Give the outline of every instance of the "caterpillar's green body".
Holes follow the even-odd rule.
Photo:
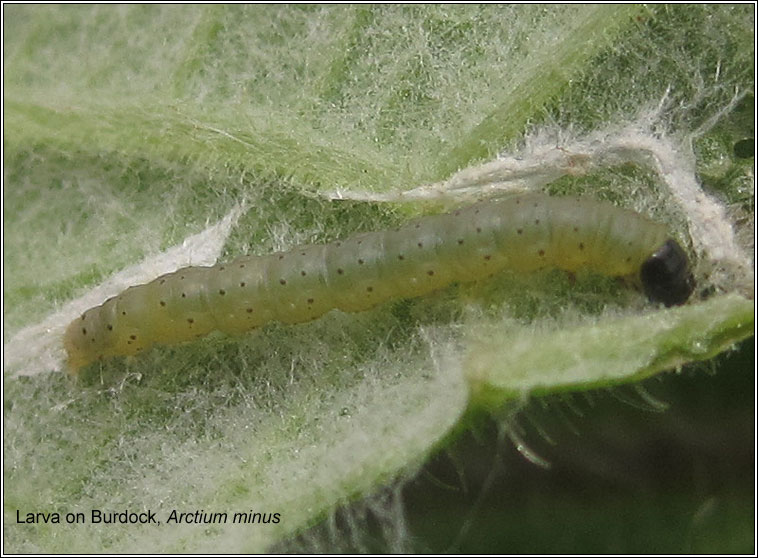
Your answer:
[[[331,244],[301,246],[290,251],[263,256],[248,256],[210,267],[187,267],[126,291],[85,312],[68,327],[64,340],[72,373],[97,360],[113,356],[134,354],[155,344],[170,344],[195,339],[216,330],[238,334],[274,320],[289,324],[312,320],[335,308],[349,313],[364,310],[391,299],[419,296],[455,282],[475,281],[505,269],[529,271],[541,268],[557,268],[572,271],[586,269],[611,276],[640,276],[649,296],[668,305],[685,302],[693,287],[684,252],[669,237],[667,228],[633,212],[592,200],[531,194],[493,202],[483,202],[448,214],[424,217],[393,230],[365,233]]]

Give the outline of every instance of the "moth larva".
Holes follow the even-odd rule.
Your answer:
[[[611,276],[635,276],[650,299],[668,306],[685,303],[695,286],[685,252],[669,237],[666,228],[634,212],[593,200],[531,194],[493,202],[482,202],[448,214],[422,217],[394,230],[366,233],[325,245],[308,245],[264,256],[247,256],[209,267],[188,267],[162,276],[146,284],[129,288],[86,312],[68,326],[64,339],[70,372],[76,375],[81,367],[111,356],[135,354],[155,344],[173,344],[197,338],[216,330],[232,334],[247,331],[274,320],[289,324],[313,320],[334,309],[350,312],[362,311],[388,300],[423,295],[453,283],[483,279],[505,269],[526,272],[546,267],[573,271],[585,269]]]

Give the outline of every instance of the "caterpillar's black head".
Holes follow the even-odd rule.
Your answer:
[[[669,239],[642,264],[640,272],[641,279],[645,293],[651,301],[663,303],[666,307],[682,304],[687,301],[695,286],[695,282],[689,267],[688,259],[686,254],[676,241]]]

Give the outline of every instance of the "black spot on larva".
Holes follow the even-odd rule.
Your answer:
[[[362,243],[362,240],[358,240],[357,243],[359,245],[363,244]]]
[[[580,229],[576,226],[574,226],[573,229],[574,232],[578,232],[579,230]]]
[[[477,214],[481,213],[480,212],[479,208],[478,210],[477,208],[474,213]]]
[[[540,219],[535,219],[535,225],[539,225],[540,221]]]
[[[94,341],[96,341],[94,337],[92,339],[91,337],[91,342],[94,343],[96,342]]]
[[[420,223],[416,223],[415,226],[416,229],[419,229],[421,227]]]
[[[461,211],[459,210],[455,211],[454,214],[455,216],[459,216],[461,213]]]
[[[583,251],[585,247],[584,243],[579,243],[578,247],[581,252],[582,249]]]
[[[538,249],[538,254],[540,257],[544,257],[545,254],[545,250],[541,249],[539,251]]]
[[[482,231],[481,227],[477,227],[476,230],[477,233],[481,233]]]
[[[335,243],[336,248],[337,247],[340,247],[342,244],[342,242],[339,242],[339,241]]]
[[[123,316],[127,315],[127,312],[126,311],[122,311],[122,315],[125,315]]]
[[[136,335],[130,335],[130,339],[132,340],[136,340],[137,339]]]
[[[81,316],[81,320],[84,321],[85,319],[85,314],[82,314]]]
[[[220,295],[223,296],[227,293],[226,292],[224,289],[220,289],[219,292]]]
[[[87,333],[87,332],[86,328],[82,328],[82,332],[85,336]]]
[[[225,269],[225,267],[223,266],[221,266],[217,269],[220,271],[224,271]]]
[[[240,269],[245,268],[245,264],[243,263],[239,265],[239,267]]]
[[[192,318],[188,318],[187,321],[189,324],[193,324],[194,323],[194,319]]]
[[[113,325],[109,324],[108,323],[107,328],[110,331],[114,330],[113,329]]]
[[[184,298],[186,298],[186,293],[181,293],[181,297]]]
[[[519,228],[520,229],[516,229],[518,230],[516,231],[518,235],[524,234],[523,233],[523,229]]]
[[[419,248],[423,248],[423,242],[418,242],[417,245]]]
[[[301,276],[306,276],[306,271],[302,270],[301,272]]]
[[[286,285],[286,283],[287,283],[285,279],[280,279],[280,281],[279,281],[281,285]]]
[[[662,302],[665,306],[680,305],[687,301],[695,287],[695,282],[689,267],[688,259],[686,254],[676,241],[669,239],[641,265],[640,276],[645,293],[652,302]]]
[[[161,279],[159,283],[160,285],[161,283],[161,285],[165,283],[166,280],[165,279]]]
[[[358,263],[359,265],[363,265],[364,264],[364,260],[362,259],[358,259]]]
[[[253,308],[247,308],[246,311],[247,313],[251,313],[253,312]]]
[[[340,275],[344,274],[344,270],[340,268],[338,268],[337,271],[338,274]]]
[[[405,259],[404,257],[405,256],[401,254],[397,256],[398,260],[402,260],[401,261]]]
[[[185,278],[186,277],[182,275],[181,277],[180,275],[180,280],[184,280]]]
[[[626,263],[630,263],[632,259],[631,257],[627,257],[625,260]]]
[[[284,259],[285,256],[282,254],[280,254],[278,258],[280,260]]]
[[[457,242],[460,246],[461,245],[464,243],[464,239],[458,239]]]
[[[491,255],[484,255],[483,258],[484,260],[489,261],[491,259]]]
[[[246,286],[246,282],[243,281],[239,283],[240,287],[244,287]]]
[[[520,205],[520,199],[516,199],[515,201],[517,205]]]
[[[434,275],[434,271],[432,270],[428,270],[427,273],[427,275],[432,276]]]
[[[166,306],[166,302],[162,300],[159,302],[160,306],[164,307]]]
[[[368,286],[366,289],[368,293],[373,292],[373,287],[371,286]]]
[[[301,256],[305,256],[306,254],[306,253],[304,250],[302,253],[301,251]]]
[[[314,299],[312,298],[308,298],[307,301],[308,304],[312,304],[314,303]]]

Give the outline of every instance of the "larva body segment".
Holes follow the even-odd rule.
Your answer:
[[[208,267],[188,267],[160,277],[145,285],[135,286],[89,310],[69,325],[64,338],[70,372],[76,375],[81,367],[107,357],[135,354],[157,343],[173,344],[204,336],[215,330],[235,335],[274,320],[289,324],[312,320],[335,308],[349,313],[364,310],[391,299],[419,296],[455,282],[475,281],[506,269],[528,272],[546,267],[575,271],[585,269],[611,276],[634,276],[641,280],[650,299],[670,305],[684,303],[694,287],[685,253],[668,235],[666,228],[636,213],[592,200],[531,194],[493,202],[483,202],[448,214],[423,217],[394,230],[366,233],[329,244],[302,246],[290,251],[263,256],[244,256],[231,262]]]

